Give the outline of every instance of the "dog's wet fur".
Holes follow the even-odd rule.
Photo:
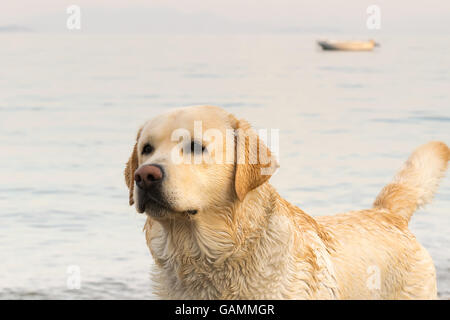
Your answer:
[[[282,198],[268,182],[270,175],[260,173],[262,168],[277,168],[278,164],[267,148],[263,150],[270,161],[263,164],[232,163],[216,164],[172,163],[170,154],[176,142],[171,140],[171,133],[177,128],[186,128],[193,136],[194,121],[202,121],[203,129],[214,128],[222,131],[244,129],[260,141],[246,120],[239,120],[221,108],[209,106],[198,106],[179,109],[159,116],[145,123],[138,133],[137,139],[125,171],[125,179],[130,191],[129,200],[139,213],[147,213],[147,221],[144,228],[148,245],[156,263],[153,279],[156,294],[165,299],[433,299],[437,297],[435,268],[428,252],[421,246],[408,228],[409,219],[418,207],[430,202],[447,167],[450,156],[449,148],[443,142],[430,142],[415,150],[398,174],[380,193],[370,209],[314,218]],[[139,167],[155,164],[164,169],[164,179],[153,190],[143,190],[136,186],[134,174]],[[245,139],[236,134],[232,152],[239,146],[246,148]],[[145,155],[141,150],[145,144],[151,144],[154,151]]]

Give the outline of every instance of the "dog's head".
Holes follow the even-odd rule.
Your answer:
[[[149,121],[139,130],[134,148],[125,170],[125,178],[129,191],[129,205],[135,204],[137,211],[158,219],[189,216],[232,205],[235,201],[243,201],[247,194],[267,181],[279,165],[262,141],[245,120],[239,120],[219,107],[201,106],[179,109],[159,116]]]

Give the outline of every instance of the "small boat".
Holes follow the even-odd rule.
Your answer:
[[[369,51],[373,50],[374,47],[379,45],[373,40],[370,40],[366,41],[318,41],[318,45],[322,47],[323,50],[331,50],[352,51]]]

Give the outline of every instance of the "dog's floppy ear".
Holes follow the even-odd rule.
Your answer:
[[[279,166],[277,161],[268,148],[246,120],[239,120],[236,124],[235,132],[236,144],[236,155],[235,159],[236,163],[235,180],[235,191],[240,201],[243,201],[248,192],[258,187],[267,181]]]
[[[141,128],[138,132],[135,145],[134,146],[132,153],[126,165],[126,167],[124,173],[125,177],[125,181],[129,189],[129,202],[130,206],[134,204],[134,196],[133,198],[134,190],[134,174],[137,169],[138,165],[138,158],[137,143],[140,137],[140,135],[142,130]]]

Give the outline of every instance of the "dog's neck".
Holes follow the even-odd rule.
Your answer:
[[[276,204],[275,190],[267,183],[257,189],[250,192],[242,202],[234,202],[231,206],[211,208],[187,219],[186,218],[170,219],[159,222],[162,228],[161,232],[167,240],[166,245],[180,254],[194,258],[205,258],[212,262],[216,263],[222,261],[243,247],[247,245],[249,241],[254,241],[258,236],[266,227],[270,217],[274,213]],[[149,220],[147,224],[152,223]]]
[[[242,202],[235,202],[232,207],[217,208],[212,212],[200,212],[201,216],[195,216],[191,219],[167,220],[153,226],[148,221],[146,228],[147,241],[156,263],[160,268],[160,276],[166,279],[165,283],[169,282],[176,286],[187,288],[194,288],[200,283],[205,284],[209,281],[207,297],[223,298],[223,292],[213,282],[215,277],[219,278],[230,272],[230,268],[235,268],[237,273],[242,268],[238,265],[243,263],[249,266],[254,266],[256,274],[265,268],[262,264],[267,263],[266,259],[260,258],[270,252],[276,252],[282,254],[291,250],[292,240],[295,236],[291,228],[292,224],[285,221],[294,219],[297,226],[304,226],[305,232],[320,233],[320,229],[314,219],[278,196],[273,187],[267,183],[250,192]],[[186,296],[200,297],[199,292],[186,294]],[[295,217],[287,213],[295,211]],[[285,267],[280,265],[280,271]],[[186,286],[186,281],[192,283]],[[215,287],[217,292],[211,292]],[[183,292],[182,289],[175,292]],[[200,276],[203,280],[199,281]]]

